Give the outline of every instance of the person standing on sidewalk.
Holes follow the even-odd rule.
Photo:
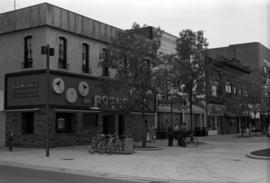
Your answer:
[[[186,147],[186,132],[185,123],[182,123],[181,127],[180,128],[180,135],[179,135],[180,137],[179,142],[180,140],[179,144],[180,142],[180,146],[185,147]]]
[[[168,146],[173,146],[174,132],[173,124],[171,122],[168,128]]]
[[[269,123],[267,130],[267,137],[269,137],[270,139],[270,125]]]

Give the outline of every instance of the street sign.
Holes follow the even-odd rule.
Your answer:
[[[48,54],[48,47],[46,46],[42,46],[41,49],[41,54]],[[54,48],[49,48],[49,56],[54,56]]]
[[[41,49],[41,54],[47,54],[48,53],[48,49],[47,46],[42,46]]]

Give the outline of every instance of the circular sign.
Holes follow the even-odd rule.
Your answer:
[[[80,82],[78,86],[78,90],[80,94],[80,95],[85,96],[87,96],[89,92],[89,86],[87,82],[83,81],[81,82]]]
[[[77,92],[75,88],[68,88],[66,92],[66,98],[69,103],[75,103],[77,100],[78,96]]]
[[[52,83],[52,87],[54,92],[58,94],[60,94],[64,92],[65,85],[63,79],[61,78],[55,78]]]

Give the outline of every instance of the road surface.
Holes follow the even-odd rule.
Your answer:
[[[10,166],[0,165],[0,183],[31,183],[29,182],[38,183],[140,183],[138,182],[123,180],[118,180],[106,178],[87,176],[72,174],[65,173],[55,172],[40,170],[26,168],[14,167]]]

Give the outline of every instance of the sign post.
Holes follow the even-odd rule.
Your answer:
[[[50,56],[54,56],[54,50],[52,47],[51,49],[48,43],[46,46],[42,46],[41,49],[41,53],[46,55],[46,74],[47,88],[47,92],[46,109],[46,122],[47,120],[46,129],[46,157],[49,157],[49,119],[50,121],[49,114],[49,108],[50,90],[50,82],[49,78],[50,62],[49,60]]]

